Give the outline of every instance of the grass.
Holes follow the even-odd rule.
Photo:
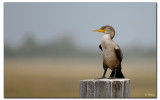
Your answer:
[[[4,96],[7,97],[79,97],[79,80],[89,79],[93,78],[97,78],[101,76],[103,74],[102,61],[103,60],[99,60],[93,59],[94,60],[73,59],[52,59],[48,58],[44,59],[37,58],[35,59],[31,59],[27,58],[29,59],[5,59],[4,66]],[[135,60],[134,63],[130,62],[131,63],[127,63],[127,61],[124,61],[122,65],[123,66],[122,71],[126,77],[127,78],[131,79],[131,97],[156,97],[156,65],[155,61],[149,60],[145,60],[141,61]],[[111,71],[109,69],[106,76],[108,77]]]

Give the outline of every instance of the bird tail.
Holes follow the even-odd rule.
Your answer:
[[[118,72],[117,70],[116,77],[117,78],[125,78],[122,72],[121,71],[120,69]]]

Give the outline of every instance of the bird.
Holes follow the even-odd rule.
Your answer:
[[[118,44],[116,44],[113,40],[113,39],[115,35],[115,31],[113,27],[109,25],[106,25],[97,30],[93,30],[93,32],[99,32],[104,33],[103,38],[102,36],[101,45],[100,43],[99,48],[102,50],[103,54],[103,66],[104,72],[101,78],[104,79],[102,78],[106,78],[105,75],[107,71],[108,68],[112,70],[111,74],[110,75],[109,79],[124,78],[125,78],[121,70],[122,69],[121,67],[121,63],[123,58],[123,54],[121,49]]]

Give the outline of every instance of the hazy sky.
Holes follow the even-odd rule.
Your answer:
[[[21,44],[25,37],[27,33],[32,33],[38,42],[42,43],[50,40],[54,40],[61,39],[61,37],[68,36],[72,38],[78,47],[87,48],[93,48],[101,43],[101,38],[103,35],[102,33],[92,32],[92,30],[97,29],[105,25],[110,25],[114,27],[116,32],[116,35],[114,39],[122,48],[131,47],[137,45],[141,47],[147,47],[156,46],[156,3],[4,3],[4,41],[13,46],[17,46]]]

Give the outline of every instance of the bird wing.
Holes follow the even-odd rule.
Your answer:
[[[123,58],[123,54],[121,48],[117,45],[115,48],[115,50],[117,57],[121,62]]]
[[[103,51],[100,43],[99,48]]]

